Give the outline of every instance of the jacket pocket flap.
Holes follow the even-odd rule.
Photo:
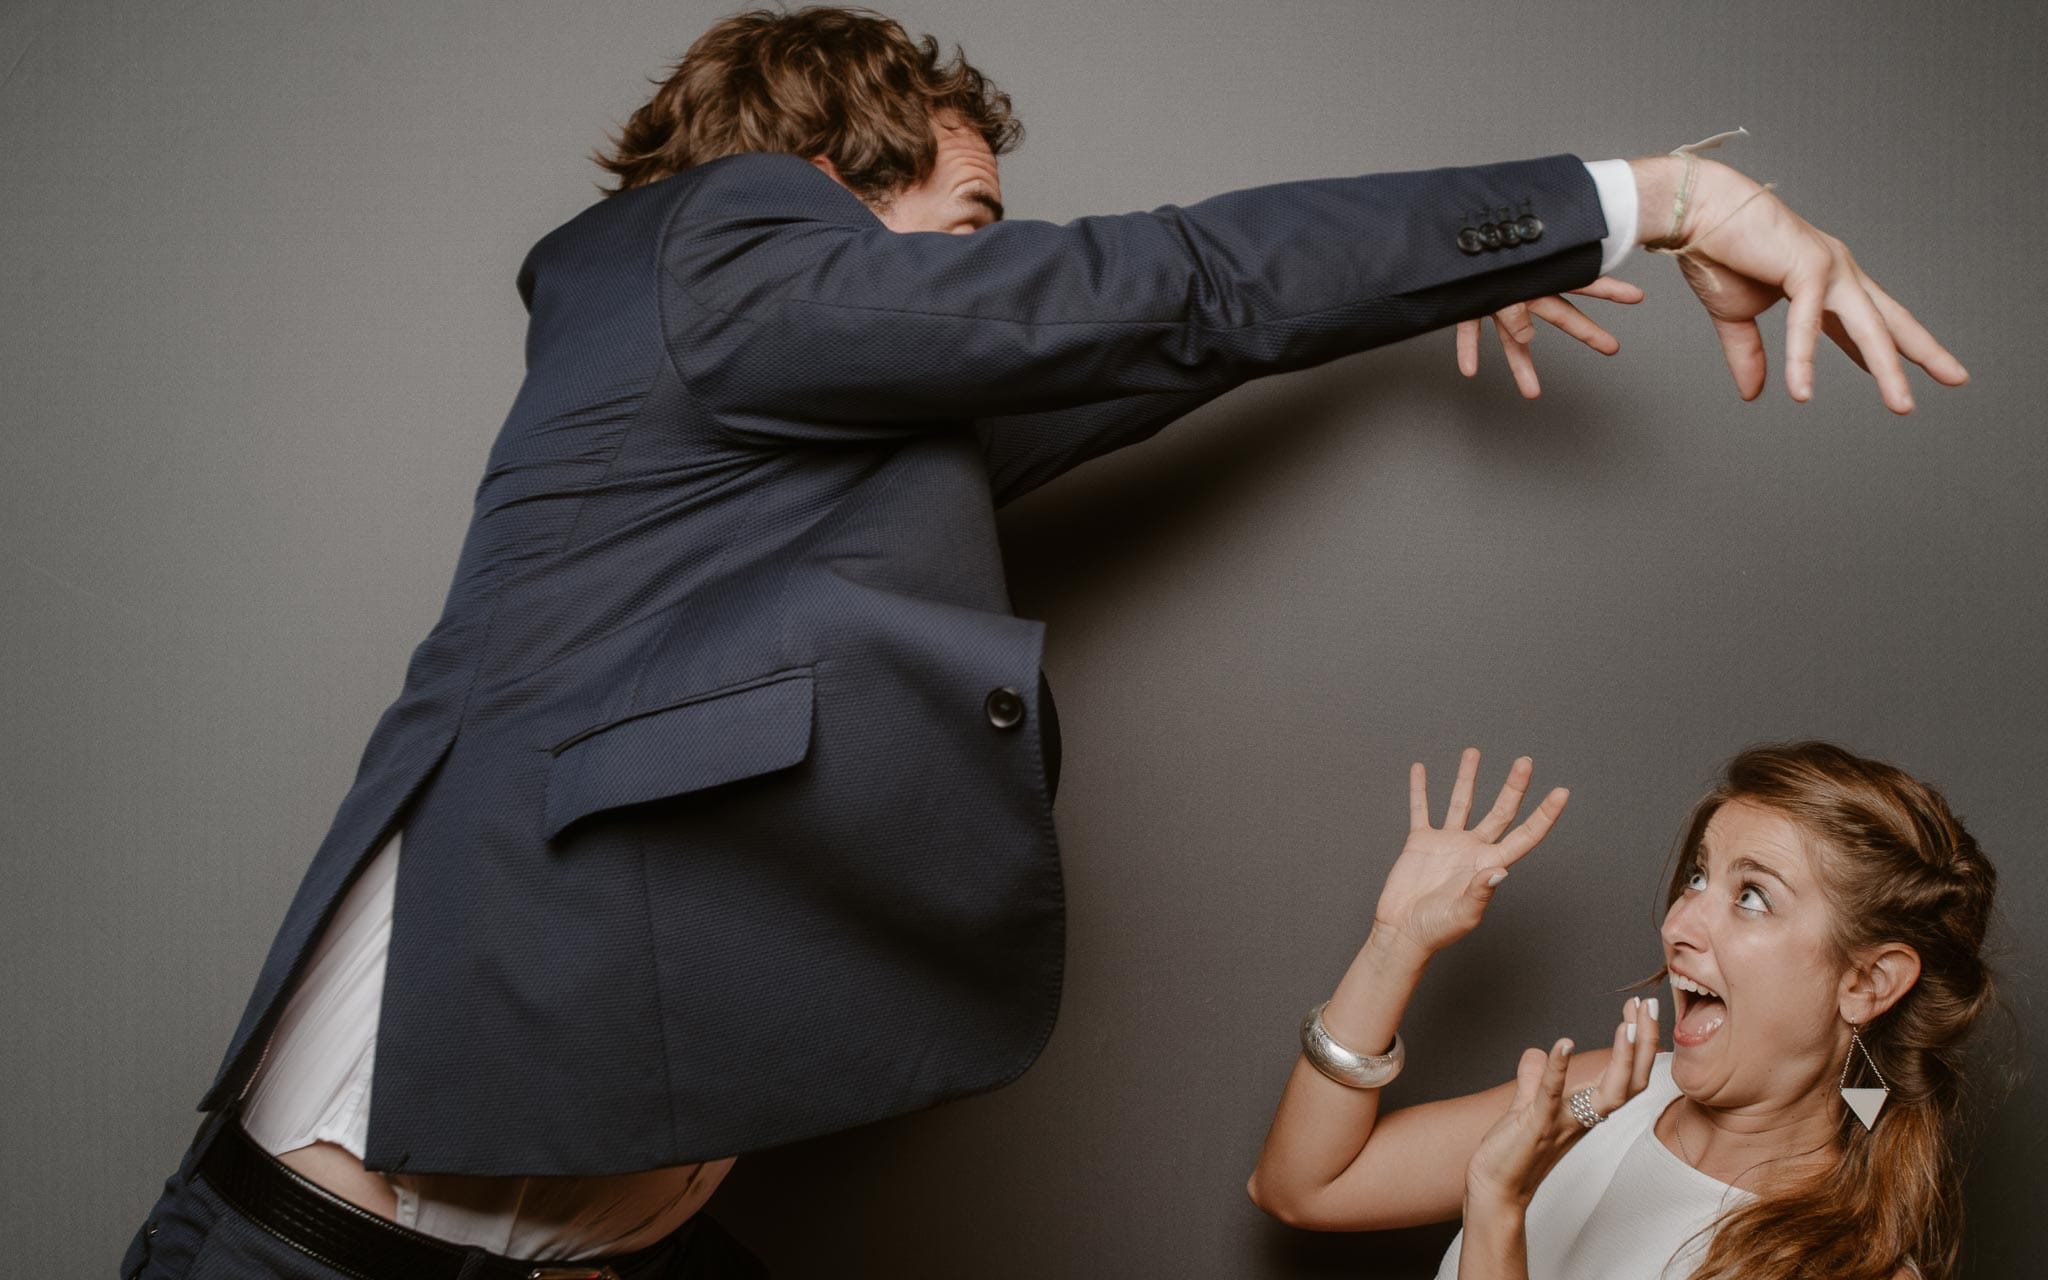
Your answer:
[[[813,678],[808,668],[777,674],[739,688],[716,692],[676,705],[635,715],[578,736],[557,749],[548,771],[544,804],[545,837],[551,840],[571,822],[601,810],[678,795],[770,772],[801,762],[808,754],[812,726]]]

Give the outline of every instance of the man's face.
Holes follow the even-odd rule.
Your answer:
[[[897,190],[885,205],[869,204],[884,225],[895,232],[932,231],[967,234],[1003,218],[1000,181],[996,159],[982,135],[950,113],[933,118],[937,139],[934,166],[922,182]],[[811,162],[839,182],[839,175],[830,160],[814,156]]]

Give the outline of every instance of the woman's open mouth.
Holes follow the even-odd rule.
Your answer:
[[[1674,1043],[1680,1046],[1695,1047],[1708,1041],[1723,1025],[1727,1010],[1726,1003],[1721,994],[1675,971],[1670,971],[1670,982],[1673,989],[1676,1016],[1672,1032]]]

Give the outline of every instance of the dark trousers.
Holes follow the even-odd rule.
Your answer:
[[[210,1112],[121,1261],[121,1280],[404,1280],[408,1277],[365,1277],[330,1266],[255,1223],[194,1172],[208,1145],[231,1120],[231,1111]],[[621,1271],[621,1280],[765,1280],[768,1272],[746,1249],[700,1212],[665,1242],[636,1255],[630,1272]],[[469,1250],[472,1266],[494,1257],[482,1249]],[[534,1263],[538,1266],[570,1266],[574,1263]]]

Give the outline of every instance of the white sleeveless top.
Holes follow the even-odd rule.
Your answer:
[[[1648,1086],[1573,1146],[1540,1185],[1529,1206],[1525,1226],[1529,1280],[1681,1280],[1697,1268],[1712,1240],[1712,1231],[1702,1231],[1724,1212],[1754,1200],[1754,1194],[1722,1183],[1690,1166],[1656,1137],[1653,1124],[1680,1093],[1671,1076],[1670,1053],[1657,1055]],[[1463,1241],[1462,1230],[1444,1255],[1437,1280],[1456,1280]]]

